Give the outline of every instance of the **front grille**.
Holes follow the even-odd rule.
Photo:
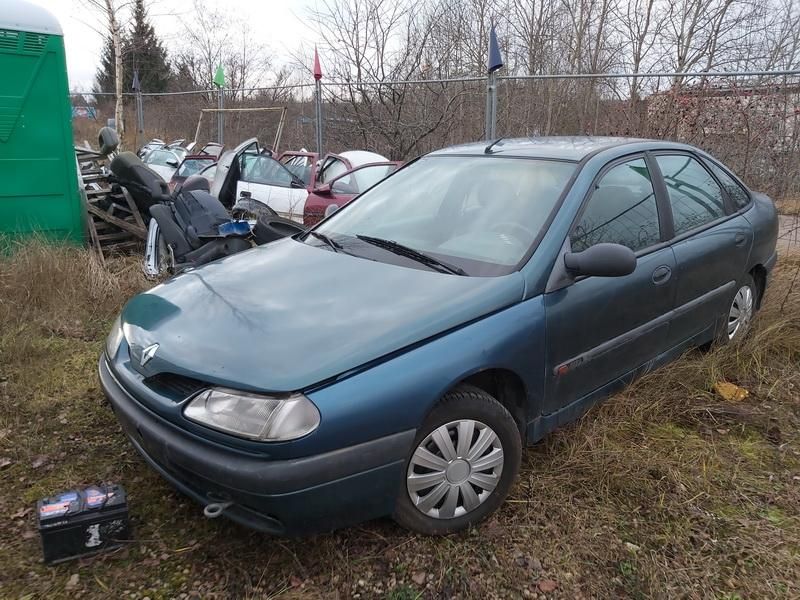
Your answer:
[[[154,391],[171,399],[177,402],[181,401],[208,387],[208,384],[192,378],[170,373],[162,373],[149,377],[144,380],[145,385]]]

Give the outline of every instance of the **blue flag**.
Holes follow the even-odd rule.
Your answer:
[[[493,23],[490,30],[489,51],[487,69],[490,74],[499,69],[503,66],[503,62],[495,30],[494,24]]]
[[[138,69],[133,71],[134,72],[132,83],[132,89],[135,93],[140,91],[140,83]]]

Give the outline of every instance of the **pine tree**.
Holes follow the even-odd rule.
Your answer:
[[[95,83],[93,91],[97,92],[114,93],[115,87],[114,79],[115,77],[115,65],[113,43],[111,37],[107,35],[103,50],[100,65],[96,73],[95,79]]]
[[[142,92],[165,92],[170,82],[171,71],[168,64],[166,51],[149,20],[143,0],[136,0],[133,12],[133,20],[131,30],[126,37],[124,50],[126,67],[125,71],[125,90],[131,89],[134,70],[138,69]]]
[[[166,91],[171,79],[171,73],[167,58],[167,52],[149,21],[144,0],[136,0],[133,11],[131,29],[124,35],[123,44],[124,80],[123,92],[131,92],[134,70],[138,69],[142,92],[161,92]],[[114,92],[114,82],[115,74],[113,45],[109,36],[105,43],[100,65],[95,76],[94,92]]]

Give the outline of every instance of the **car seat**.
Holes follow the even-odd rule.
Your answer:
[[[114,177],[111,182],[117,183],[127,189],[139,209],[144,215],[148,215],[150,207],[170,199],[170,194],[167,184],[160,176],[145,165],[138,156],[131,152],[122,152],[111,161],[110,169]]]

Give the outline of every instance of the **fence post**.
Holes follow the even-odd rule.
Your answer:
[[[223,66],[220,64],[217,68],[216,72],[214,76],[213,83],[217,86],[218,94],[218,124],[217,143],[224,144],[224,90],[225,84]]]
[[[138,90],[136,94],[137,115],[138,125],[138,132],[143,135],[144,132],[144,123],[143,102],[141,90]]]
[[[485,132],[486,140],[489,141],[496,139],[496,114],[497,92],[496,77],[494,71],[488,74],[487,85]]]
[[[218,91],[218,106],[219,112],[217,113],[218,117],[218,127],[217,140],[219,144],[224,144],[224,112],[222,112],[224,108],[224,88],[219,86]]]

